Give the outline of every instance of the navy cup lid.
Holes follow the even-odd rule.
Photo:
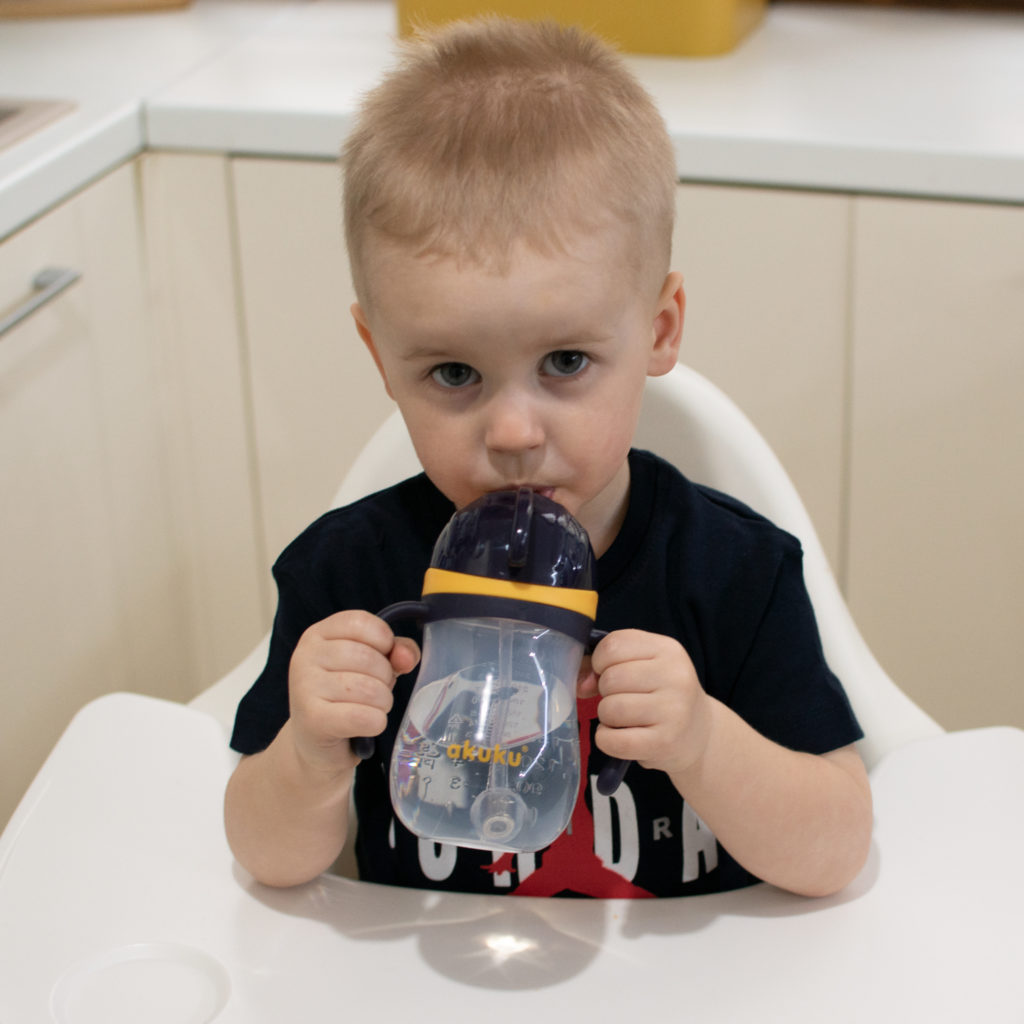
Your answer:
[[[593,588],[595,560],[588,536],[584,528],[563,506],[527,487],[487,494],[455,513],[436,541],[430,567],[448,571],[521,583],[589,590]]]

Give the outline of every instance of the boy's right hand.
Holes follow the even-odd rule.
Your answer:
[[[381,618],[364,611],[350,610],[335,614],[311,626],[301,637],[291,659],[289,673],[290,728],[298,755],[309,768],[337,774],[353,770],[360,760],[351,750],[350,739],[361,736],[374,737],[384,730],[393,700],[392,691],[397,676],[411,671],[419,661],[419,648],[412,639],[397,637]]]

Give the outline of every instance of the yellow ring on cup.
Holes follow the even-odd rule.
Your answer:
[[[430,567],[425,575],[422,593],[424,597],[433,594],[469,594],[519,600],[570,610],[594,619],[596,615],[598,596],[596,591],[507,580],[479,576]]]

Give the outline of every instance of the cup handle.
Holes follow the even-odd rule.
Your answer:
[[[604,796],[610,796],[616,792],[632,762],[627,759],[609,758],[599,772],[597,777],[596,786],[598,793]]]
[[[597,791],[604,796],[610,796],[617,790],[632,762],[628,759],[608,758],[605,764],[599,771],[596,783]],[[585,650],[589,654],[601,639],[608,635],[607,631],[594,628],[591,632]]]
[[[428,615],[428,607],[423,601],[406,601],[389,605],[378,613],[378,617],[390,624],[405,619],[410,619],[416,621],[422,621]],[[375,750],[375,737],[353,737],[350,741],[350,746],[354,754],[362,760],[366,760],[372,756]]]

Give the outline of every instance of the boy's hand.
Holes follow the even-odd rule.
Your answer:
[[[675,639],[637,630],[623,630],[611,633],[598,643],[591,658],[591,672],[582,676],[578,696],[585,697],[599,693],[598,716],[600,722],[595,739],[600,750],[612,757],[636,761],[644,767],[675,775],[692,767],[703,755],[711,729],[710,700],[701,686],[688,653]]]
[[[351,750],[350,739],[360,736],[374,737],[383,731],[392,702],[392,690],[397,676],[413,670],[420,657],[418,646],[408,638],[396,638],[390,627],[378,617],[364,611],[341,611],[313,625],[301,637],[290,662],[289,689],[291,730],[297,754],[308,767],[331,772],[351,771],[359,761]]]

